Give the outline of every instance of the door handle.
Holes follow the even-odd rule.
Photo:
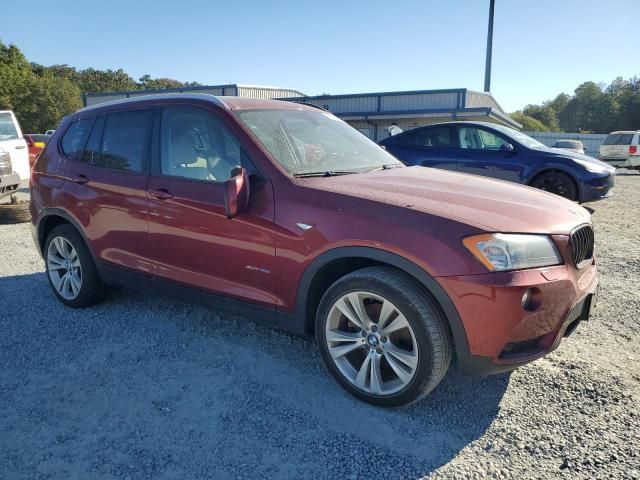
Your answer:
[[[18,145],[14,147],[16,148],[14,149],[23,149],[27,147],[24,145]]]
[[[88,182],[89,180],[87,176],[83,174],[81,174],[71,178],[71,181],[78,184],[84,184]]]
[[[148,190],[147,192],[150,196],[163,200],[173,198],[174,195],[169,192],[168,190],[164,189],[151,189],[153,190]]]

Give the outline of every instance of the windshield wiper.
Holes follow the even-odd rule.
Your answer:
[[[316,177],[327,177],[343,175],[360,173],[356,171],[344,170],[325,170],[327,171],[310,172],[306,172],[294,173],[293,176],[297,178]]]
[[[403,166],[405,165],[401,163],[394,163],[392,164],[384,164],[378,167],[376,167],[370,170],[368,170],[364,173],[374,172],[375,171],[386,170],[396,168]]]

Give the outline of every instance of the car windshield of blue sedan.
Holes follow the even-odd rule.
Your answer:
[[[238,117],[250,129],[278,163],[293,175],[307,175],[315,173],[338,174],[363,172],[376,169],[404,165],[398,160],[357,130],[328,112],[322,111],[283,109],[273,110],[250,110],[238,112]]]
[[[513,129],[499,125],[492,125],[492,129],[493,128],[497,130],[516,141],[522,145],[528,148],[542,150],[549,149],[544,144],[523,133]]]

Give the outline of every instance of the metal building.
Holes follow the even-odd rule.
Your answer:
[[[350,124],[372,139],[378,141],[389,136],[387,129],[390,125],[395,124],[404,130],[439,122],[457,120],[473,120],[493,122],[519,129],[523,126],[510,118],[490,94],[463,89],[447,89],[445,90],[426,90],[338,95],[308,96],[290,99],[323,107]]]
[[[297,90],[284,88],[263,86],[228,84],[229,85],[205,86],[189,87],[170,89],[124,91],[104,93],[91,93],[85,94],[83,98],[85,106],[88,106],[114,100],[146,95],[189,92],[187,93],[205,93],[218,96],[236,96],[248,98],[267,99],[284,99],[304,97],[303,93]]]
[[[182,92],[201,93],[223,96],[237,96],[249,98],[274,99],[286,100],[317,105],[335,114],[373,140],[378,141],[388,136],[387,128],[394,124],[405,130],[433,123],[455,120],[479,120],[493,122],[519,129],[523,127],[507,115],[491,94],[464,89],[427,90],[316,96],[308,96],[294,89],[230,84],[231,85],[204,86],[174,89],[131,91],[107,93],[85,94],[84,99],[85,106],[96,104],[112,100],[144,95]]]

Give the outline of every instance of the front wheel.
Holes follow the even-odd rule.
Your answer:
[[[349,274],[335,282],[324,295],[320,303],[316,319],[316,337],[324,360],[332,374],[343,387],[355,396],[371,404],[394,407],[410,404],[426,396],[440,381],[447,371],[451,357],[451,341],[445,321],[430,297],[420,290],[413,279],[394,269],[385,267],[370,267]]]
[[[542,174],[535,178],[531,185],[533,187],[555,194],[573,201],[577,200],[577,188],[572,178],[563,172],[549,171]]]

